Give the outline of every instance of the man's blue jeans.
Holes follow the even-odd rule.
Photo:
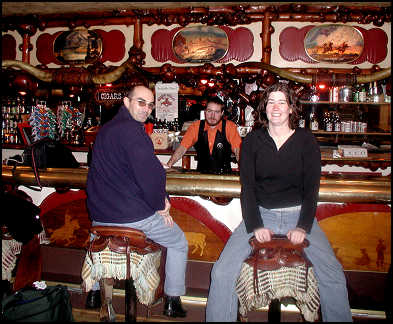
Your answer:
[[[143,220],[137,222],[120,224],[118,223],[112,223],[92,222],[92,226],[116,226],[129,227],[143,231],[149,239],[167,248],[167,252],[165,272],[165,278],[164,291],[167,296],[180,296],[185,294],[185,275],[188,252],[188,243],[183,232],[175,222],[172,228],[165,224],[162,216],[155,212],[155,214]],[[93,289],[94,290],[99,290],[99,285],[97,282]]]
[[[213,267],[211,275],[211,281],[206,310],[206,322],[212,322],[216,321],[223,322],[233,322],[237,321],[238,300],[235,288],[237,279],[239,275],[243,261],[250,255],[251,248],[248,242],[253,233],[247,233],[243,220],[229,238],[219,258]],[[305,253],[313,265],[319,288],[322,317],[323,321],[330,321],[351,322],[352,318],[346,285],[346,281],[341,264],[337,260],[328,240],[315,219],[311,231],[306,237],[311,245],[305,249]],[[300,211],[300,206],[287,208],[275,209],[270,210],[260,207],[260,212],[263,219],[264,227],[271,229],[274,234],[286,234],[290,229],[295,229]]]

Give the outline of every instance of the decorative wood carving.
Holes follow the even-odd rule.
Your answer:
[[[265,5],[246,5],[207,7],[190,7],[166,9],[153,9],[133,10],[121,12],[114,10],[110,12],[92,12],[76,14],[32,15],[16,17],[2,17],[1,27],[2,31],[15,30],[17,26],[27,22],[42,30],[46,28],[59,27],[91,26],[110,25],[133,25],[138,18],[142,23],[150,26],[154,24],[168,26],[175,24],[183,26],[193,23],[198,23],[221,26],[226,25],[230,26],[243,25],[263,21],[265,14],[269,13],[274,21],[311,21],[341,23],[355,22],[361,24],[373,24],[379,27],[386,22],[391,22],[391,6],[380,7],[372,3],[365,6],[357,6],[350,3],[343,5],[296,3],[289,4]]]
[[[254,50],[253,47],[253,36],[250,30],[244,27],[240,27],[235,29],[225,26],[218,27],[226,32],[229,40],[229,46],[227,54],[224,57],[217,61],[217,63],[224,63],[235,60],[243,62],[249,59],[252,55]],[[151,55],[156,61],[161,62],[171,61],[175,63],[184,63],[176,57],[172,49],[172,44],[173,38],[178,31],[182,29],[182,27],[176,27],[171,30],[163,29],[159,29],[152,34],[151,41]]]
[[[121,31],[117,30],[112,30],[108,32],[100,29],[95,29],[91,31],[95,31],[101,38],[103,43],[103,48],[101,56],[99,61],[103,63],[109,61],[113,62],[117,62],[123,59],[126,51],[125,46],[125,36]],[[53,48],[55,40],[62,32],[62,31],[51,34],[46,33],[42,34],[38,37],[36,42],[37,50],[37,58],[39,62],[45,65],[52,63],[59,65],[64,64],[58,60],[55,55]]]
[[[317,63],[307,55],[304,46],[304,38],[308,31],[312,29],[316,25],[309,25],[311,26],[306,26],[299,29],[295,27],[289,27],[284,29],[281,33],[279,39],[280,42],[279,51],[282,58],[288,61],[293,61],[300,60],[306,63]],[[382,29],[374,28],[368,30],[361,27],[354,27],[361,32],[364,40],[364,49],[361,55],[355,60],[346,64],[357,65],[367,61],[373,64],[377,64],[383,61],[387,55],[387,48],[388,38],[386,34]]]
[[[16,41],[14,37],[11,35],[7,34],[2,36],[2,59],[5,60],[15,60],[16,58]]]

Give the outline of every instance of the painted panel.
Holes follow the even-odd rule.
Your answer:
[[[388,38],[386,32],[380,28],[375,28],[367,29],[357,26],[333,25],[324,25],[318,26],[312,25],[308,25],[300,28],[294,27],[287,27],[283,29],[279,36],[279,51],[280,55],[284,60],[293,62],[299,60],[306,63],[316,64],[320,63],[307,54],[307,49],[311,51],[311,47],[317,45],[311,41],[315,39],[309,33],[314,29],[313,35],[319,36],[321,40],[318,44],[319,48],[323,55],[327,56],[328,60],[319,60],[323,63],[334,64],[344,63],[353,65],[368,62],[374,64],[382,63],[387,57],[387,52]],[[357,30],[351,35],[358,35],[357,42],[347,48],[344,44],[348,45],[352,44],[351,36],[343,35],[342,31],[339,27],[349,28],[349,30]],[[351,56],[351,62],[343,61],[343,56],[338,52],[343,50],[347,52],[351,50],[357,53],[355,58]],[[327,29],[326,26],[339,26],[331,30]],[[361,38],[363,38],[363,50],[360,50],[361,46]],[[334,55],[338,56],[339,60],[334,60]],[[334,41],[329,39],[334,37]],[[326,29],[318,29],[322,27]],[[309,40],[305,40],[308,36]],[[323,53],[324,49],[327,53]],[[348,56],[353,55],[348,53]]]
[[[363,51],[364,45],[364,41],[361,32],[357,29],[351,26],[331,24],[314,27],[307,32],[304,39],[304,45],[306,53],[310,58],[318,62],[337,63],[349,63],[358,58]]]
[[[102,41],[98,34],[83,27],[78,27],[70,31],[63,32],[55,38],[53,50],[56,58],[64,64],[79,64],[92,63],[98,60],[102,52]]]
[[[153,59],[159,62],[171,61],[175,63],[189,63],[212,62],[223,63],[231,61],[231,60],[244,61],[248,60],[253,54],[254,50],[253,46],[254,38],[250,30],[244,27],[241,27],[234,29],[225,26],[221,26],[216,28],[222,31],[226,34],[228,41],[228,47],[225,55],[220,58],[213,57],[215,54],[210,57],[206,56],[206,58],[199,59],[195,57],[191,60],[187,61],[184,57],[178,57],[172,47],[175,37],[184,29],[181,27],[177,27],[171,30],[159,29],[154,32],[151,37],[151,54]],[[180,45],[185,42],[179,38],[179,48],[185,45]],[[209,47],[210,51],[214,47]]]
[[[318,220],[321,227],[327,236],[338,259],[343,266],[344,270],[360,271],[387,272],[391,263],[391,212],[390,207],[386,205],[366,204],[345,204],[341,205],[333,204],[323,204],[318,206],[317,215]]]
[[[211,214],[201,205],[197,202],[191,199],[182,197],[171,197],[171,208],[170,213],[175,221],[184,232],[189,244],[188,259],[191,260],[195,260],[213,262],[217,260],[228,239],[231,234],[231,232],[224,224],[213,218]]]
[[[172,48],[176,57],[183,62],[193,63],[214,62],[224,57],[228,51],[229,43],[228,36],[222,29],[211,26],[196,26],[192,27],[188,27],[180,29],[173,38],[172,43]]]
[[[63,247],[85,249],[88,243],[91,223],[86,206],[86,193],[83,189],[78,191],[68,191],[64,193],[55,192],[47,196],[40,205],[40,216],[47,238],[53,246]],[[217,260],[226,242],[231,234],[231,230],[222,223],[214,218],[201,204],[191,199],[183,197],[171,197],[171,208],[170,212],[174,220],[184,232],[189,244],[189,250],[188,259],[195,260],[213,262]]]
[[[46,197],[40,205],[41,211],[40,216],[46,235],[52,245],[63,247],[86,249],[89,239],[89,230],[91,226],[91,221],[88,215],[86,204],[86,194],[84,190],[77,191],[70,191],[63,193],[59,193],[55,192]]]
[[[88,32],[96,34],[102,42],[99,61],[103,63],[107,61],[118,62],[124,58],[126,50],[125,45],[125,35],[119,30],[115,30],[107,31],[99,29],[95,29]],[[39,62],[46,65],[53,63],[59,65],[64,64],[64,60],[62,61],[56,57],[55,44],[56,39],[66,32],[60,31],[52,35],[48,33],[41,34],[37,39],[36,43],[37,49],[36,55]]]

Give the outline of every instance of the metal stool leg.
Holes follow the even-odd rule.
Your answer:
[[[125,321],[128,322],[136,322],[137,312],[137,300],[136,291],[132,277],[130,279],[126,279],[125,282],[125,308],[126,306],[125,315]]]
[[[274,299],[270,302],[268,312],[268,322],[280,322],[281,320],[281,304],[279,299]]]

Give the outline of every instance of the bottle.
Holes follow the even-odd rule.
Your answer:
[[[312,109],[310,115],[310,128],[312,131],[316,131],[319,130],[319,124],[316,112],[315,110],[316,110],[315,106],[312,106]]]
[[[368,102],[373,102],[374,98],[374,96],[373,85],[371,81],[368,86],[366,100]]]
[[[301,128],[305,128],[306,121],[305,120],[305,115],[303,109],[300,111],[298,125]]]
[[[378,101],[379,103],[379,93],[378,88],[377,81],[374,81],[373,88],[372,87],[373,93],[373,99],[372,101],[377,103]]]
[[[358,98],[359,102],[366,102],[367,99],[366,88],[365,84],[363,84],[359,86],[359,91]]]
[[[331,132],[332,130],[333,132],[333,125],[331,117],[329,112],[327,111],[325,111],[324,114],[323,122],[325,131]]]
[[[359,102],[359,96],[360,88],[358,84],[352,87],[352,101],[355,102]]]
[[[341,130],[341,118],[338,112],[337,111],[333,111],[333,130],[336,132],[340,132]]]

